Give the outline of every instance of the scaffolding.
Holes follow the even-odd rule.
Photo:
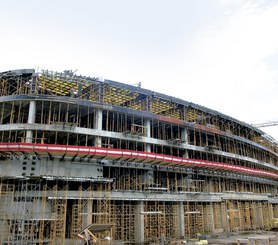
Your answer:
[[[145,241],[150,242],[156,242],[160,240],[161,234],[164,234],[165,230],[165,217],[163,212],[161,209],[162,206],[157,202],[153,202],[155,203],[145,203],[144,211],[145,212],[141,214],[144,215],[144,225],[145,229],[144,233],[145,237]]]
[[[207,203],[203,205],[203,209],[204,215],[203,213],[204,219],[203,217],[204,229],[204,234],[216,234],[215,229],[214,216],[215,218],[214,210],[213,210],[214,208],[212,203]],[[216,210],[215,211],[216,213]]]
[[[81,184],[78,189],[78,194],[79,192],[77,199],[72,206],[71,228],[71,239],[77,239],[77,237],[80,232],[84,227],[84,224],[82,224],[82,218],[85,214],[85,217],[90,215],[90,213],[88,213],[88,210],[85,210],[87,200],[82,198],[83,189]]]
[[[14,190],[14,186],[13,184],[5,183],[1,182],[0,187],[0,198],[1,202],[0,213],[0,230],[1,234],[0,239],[0,244],[9,243],[13,240],[12,239],[10,235],[11,230],[12,214],[12,210],[10,209],[13,205]]]
[[[0,195],[1,205],[0,213],[1,243],[26,244],[35,243],[42,244],[46,242],[53,244],[64,244],[67,236],[73,243],[77,241],[78,235],[88,224],[92,226],[99,241],[106,242],[105,237],[110,237],[115,240],[136,243],[136,210],[137,202],[125,200],[121,201],[111,201],[109,193],[111,184],[95,183],[88,185],[78,184],[76,193],[79,195],[70,200],[68,194],[69,186],[66,182],[58,185],[55,180],[47,183],[29,183],[25,181],[15,183],[1,183],[1,191]],[[225,232],[236,232],[250,230],[269,230],[273,225],[273,220],[277,214],[277,206],[267,202],[251,201],[238,201],[229,200],[216,203],[200,202],[182,202],[183,215],[181,219],[178,204],[174,202],[144,201],[144,210],[139,214],[144,216],[144,240],[151,242],[158,242],[163,236],[167,241],[180,238],[180,229],[184,227],[183,235],[188,238],[195,238],[201,234],[219,234]],[[179,225],[182,220],[183,226]]]
[[[6,96],[0,103],[0,170],[8,176],[0,176],[0,244],[76,244],[81,234],[90,232],[97,240],[97,244],[109,244],[112,239],[119,242],[133,243],[169,241],[186,238],[196,238],[201,234],[217,234],[246,231],[269,230],[273,228],[273,218],[278,218],[277,190],[278,168],[278,145],[258,129],[210,109],[172,97],[113,81],[74,75],[72,71],[59,72],[43,71],[35,74],[33,70],[0,72],[0,96]]]
[[[203,212],[204,207],[201,203],[193,202],[194,203],[188,202],[184,204],[184,212],[185,218],[184,216],[185,222],[185,233],[186,237],[191,238],[197,238],[198,234],[204,234],[204,210]]]
[[[0,195],[1,201],[1,244],[30,244],[30,242],[36,243],[37,242],[41,244],[45,240],[44,236],[45,220],[44,216],[45,214],[44,204],[43,206],[42,204],[40,192],[40,183],[28,183],[25,179],[15,185],[15,183],[1,183],[1,191]],[[30,193],[35,193],[38,195],[30,195]]]
[[[114,230],[113,239],[117,241],[126,241],[130,243],[134,243],[135,241],[135,235],[134,237],[135,229],[135,222],[134,224],[135,216],[135,206],[133,203],[127,202],[117,202],[112,205],[113,222],[115,226]]]

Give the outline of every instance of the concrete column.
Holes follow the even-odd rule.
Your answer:
[[[139,201],[136,207],[135,220],[135,228],[136,226],[135,233],[135,243],[140,244],[144,244],[144,213],[143,215],[144,209],[144,203],[143,201]]]
[[[30,101],[29,108],[28,120],[28,124],[32,124],[35,123],[36,109],[36,102],[34,101]],[[28,130],[26,136],[26,142],[28,143],[32,143],[33,141],[33,132],[30,130]]]
[[[145,136],[150,138],[151,136],[151,130],[150,121],[149,119],[145,119],[144,123],[145,129]],[[148,143],[146,143],[146,147],[145,151],[147,152],[151,152],[151,145]]]
[[[257,217],[258,221],[258,224],[261,226],[259,227],[265,228],[264,222],[264,218],[265,218],[263,214],[263,210],[262,203],[260,203],[256,204],[260,206],[256,206],[258,207]]]
[[[225,202],[221,202],[221,208],[220,212],[221,222],[221,227],[222,227],[224,231],[229,232],[230,232],[230,220],[229,213],[227,211],[227,203]]]
[[[154,180],[154,174],[152,170],[149,170],[145,172],[145,178],[144,176],[145,180],[145,184],[152,185]],[[145,136],[149,138],[151,137],[151,126],[150,121],[149,119],[145,119],[144,124]],[[146,147],[145,151],[147,152],[151,152],[151,144],[147,143],[146,142]]]
[[[98,109],[96,111],[95,120],[94,129],[101,130],[102,130],[102,110]],[[98,136],[95,136],[95,144],[93,144],[97,147],[101,147],[102,145],[102,137]]]
[[[93,200],[89,199],[88,198],[87,207],[87,212],[88,214],[86,218],[86,225],[84,227],[88,226],[88,225],[92,224],[93,220],[92,218],[93,204]]]
[[[181,139],[183,143],[188,144],[188,133],[186,128],[182,128],[181,135]],[[188,154],[188,150],[185,150],[185,153],[183,155],[184,158],[188,158],[189,157]]]
[[[211,215],[211,221],[212,227],[211,228],[212,234],[215,234],[215,230],[214,217],[214,213],[213,204],[212,202],[209,206]]]
[[[185,233],[184,218],[184,206],[182,201],[178,203],[178,220],[179,224],[178,222],[179,228],[178,227],[179,231],[178,229],[179,234],[178,232],[180,238],[184,238],[185,237]]]
[[[1,220],[0,223],[1,239],[2,237],[3,241],[8,241],[9,239],[9,234],[8,230],[9,232],[10,228],[8,222],[5,220]],[[6,230],[7,232],[5,232]]]

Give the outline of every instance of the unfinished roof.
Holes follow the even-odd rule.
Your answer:
[[[106,104],[128,108],[140,111],[145,111],[175,119],[182,120],[191,123],[196,123],[207,126],[213,126],[211,122],[220,120],[227,124],[231,123],[250,130],[277,145],[276,141],[259,129],[236,119],[219,112],[200,105],[177,98],[138,87],[110,80],[100,80],[99,78],[76,75],[71,71],[64,71],[62,73],[44,70],[36,74],[34,69],[21,69],[19,70],[13,70],[0,73],[0,82],[2,86],[1,96],[21,94],[41,94],[61,96],[67,96],[99,102]],[[38,78],[35,82],[31,83],[34,77]]]

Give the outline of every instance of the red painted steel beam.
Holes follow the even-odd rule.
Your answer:
[[[260,176],[267,177],[273,179],[278,179],[278,175],[275,172],[257,169],[248,168],[243,166],[226,163],[186,158],[172,156],[161,154],[137,151],[121,149],[100,148],[94,147],[74,146],[47,144],[18,143],[17,143],[0,143],[0,152],[6,153],[23,154],[21,153],[30,154],[34,154],[35,152],[42,155],[48,155],[48,153],[54,156],[61,156],[65,154],[68,156],[78,156],[82,157],[86,156],[88,157],[92,156],[95,158],[113,159],[115,160],[119,159],[124,160],[132,159],[136,162],[144,161],[144,163],[153,163],[158,162],[159,165],[182,167],[183,168],[192,167],[196,167],[210,169],[216,169],[222,171],[234,172],[243,174]]]

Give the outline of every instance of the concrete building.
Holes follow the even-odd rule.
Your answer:
[[[45,71],[38,73],[30,69],[0,72],[0,244],[78,244],[78,233],[88,226],[102,244],[108,241],[107,236],[117,243],[144,243],[157,242],[162,238],[168,240],[197,237],[198,233],[211,235],[250,230],[267,230],[273,228],[273,219],[278,217],[278,200],[277,195],[278,173],[278,145],[276,141],[257,128],[218,112],[196,104],[141,88],[112,81],[75,75],[71,70],[61,73]]]

